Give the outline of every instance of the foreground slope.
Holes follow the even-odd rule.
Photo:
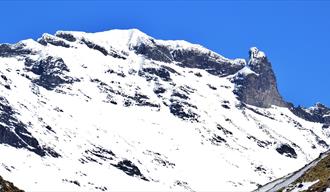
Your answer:
[[[329,138],[328,121],[329,110],[324,105],[324,110],[319,111],[319,105],[310,110],[294,106],[282,100],[276,86],[276,79],[266,55],[256,48],[250,48],[249,60],[239,59],[228,59],[201,46],[182,41],[172,41],[156,40],[137,30],[114,30],[98,33],[70,32],[59,31],[55,35],[45,34],[38,40],[24,40],[14,45],[0,44],[0,111],[0,150],[4,155],[0,156],[0,174],[12,181],[20,188],[31,191],[82,191],[86,190],[107,191],[169,191],[246,191],[251,190],[300,168],[328,149]]]
[[[5,180],[0,176],[0,192],[23,192],[23,191],[14,186],[12,183]]]
[[[316,159],[297,171],[288,175],[284,177],[271,182],[261,187],[257,191],[297,191],[295,192],[302,191],[308,191],[321,192],[330,191],[330,155],[329,151],[322,154]]]

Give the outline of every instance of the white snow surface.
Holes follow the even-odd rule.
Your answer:
[[[78,39],[84,38],[109,50],[125,52],[127,60],[107,56],[76,41],[76,42],[63,41],[72,47],[68,48],[48,44],[44,46],[30,39],[20,42],[38,54],[28,56],[36,61],[49,57],[62,58],[69,69],[64,75],[81,80],[71,83],[63,84],[54,90],[48,90],[34,83],[23,74],[33,79],[39,76],[25,70],[24,57],[0,57],[0,73],[6,76],[8,80],[0,79],[0,85],[10,84],[11,89],[0,86],[1,96],[6,98],[16,113],[15,116],[27,126],[30,133],[43,145],[51,148],[62,156],[57,158],[49,156],[41,157],[26,149],[20,149],[4,144],[0,145],[0,174],[20,188],[29,191],[251,191],[262,185],[296,170],[310,162],[327,149],[318,143],[319,139],[329,143],[329,131],[321,128],[322,124],[305,121],[291,113],[288,109],[275,106],[270,108],[242,107],[233,92],[235,85],[226,77],[221,78],[210,74],[203,70],[184,68],[174,63],[165,63],[149,60],[133,52],[129,47],[141,43],[149,43],[151,38],[137,30],[114,30],[98,33],[70,32],[56,32],[71,34]],[[171,74],[171,81],[165,81],[159,78],[148,81],[137,73],[144,67],[160,68],[165,66],[177,71]],[[198,114],[198,121],[181,119],[171,113],[169,106],[174,98],[180,103],[186,102],[195,107],[184,106],[184,111]],[[131,176],[114,166],[125,159],[137,166],[147,181],[138,176]],[[147,100],[159,107],[132,105],[125,107],[125,95],[133,97],[137,93],[147,96]],[[171,41],[157,40],[158,43],[184,49],[196,49],[213,53],[205,48],[182,41]],[[298,157],[292,158],[278,152],[276,148],[282,144],[289,144],[295,151]],[[98,148],[113,151],[115,158],[106,153],[101,153],[105,157],[89,152]],[[188,96],[187,100],[173,96],[173,92],[179,92]],[[159,96],[153,91],[161,86],[167,90]],[[231,60],[234,65],[243,60]],[[121,94],[111,94],[109,88]],[[197,77],[194,73],[200,73],[202,77]],[[48,38],[55,37],[51,35],[43,35]],[[52,131],[45,128],[48,124]]]

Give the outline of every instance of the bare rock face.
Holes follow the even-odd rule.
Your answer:
[[[235,92],[238,96],[242,102],[259,107],[263,107],[266,108],[274,105],[282,107],[286,107],[287,103],[283,100],[277,88],[276,78],[271,65],[266,56],[263,52],[258,50],[256,47],[252,47],[249,52],[250,57],[246,67],[250,72],[248,73],[238,73],[234,81],[237,86]]]
[[[146,58],[167,63],[175,62],[178,65],[182,67],[202,69],[213,75],[220,76],[218,77],[223,77],[234,74],[238,71],[244,67],[245,63],[239,60],[234,61],[234,62],[223,58],[219,55],[211,52],[205,52],[195,49],[188,49],[172,48],[168,46],[160,45],[155,42],[151,40],[151,43],[148,44],[142,43],[137,46],[134,46],[133,49],[138,54],[144,55]]]
[[[304,119],[309,121],[323,123],[323,128],[329,128],[330,126],[330,108],[320,103],[316,103],[315,105],[309,108],[306,108],[299,106],[296,107],[291,104],[290,108],[289,109],[296,115]]]
[[[0,176],[0,192],[22,192],[24,191],[19,189],[15,186],[14,185],[14,184],[5,180]]]

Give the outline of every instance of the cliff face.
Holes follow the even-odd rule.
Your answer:
[[[235,92],[239,97],[242,102],[259,107],[269,107],[272,105],[283,107],[287,107],[287,103],[283,100],[278,90],[277,85],[276,78],[272,68],[271,64],[266,56],[263,52],[258,50],[258,49],[254,47],[249,50],[249,58],[248,63],[246,67],[252,72],[248,73],[242,73],[237,76],[234,81],[237,85]]]

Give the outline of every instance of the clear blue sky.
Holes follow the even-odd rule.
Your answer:
[[[256,46],[267,54],[272,62],[278,81],[279,88],[282,95],[286,100],[291,101],[297,105],[309,106],[319,101],[330,106],[330,63],[329,59],[330,53],[330,1],[272,1],[237,1],[233,2],[225,1],[151,1],[68,1],[17,1],[0,1],[0,7],[1,29],[0,42],[6,42],[13,43],[23,39],[31,38],[35,39],[41,36],[43,32],[52,33],[58,30],[79,30],[91,32],[103,31],[115,28],[137,28],[156,38],[165,39],[181,39],[200,44],[229,58],[242,57],[247,57],[248,49],[252,46]]]

